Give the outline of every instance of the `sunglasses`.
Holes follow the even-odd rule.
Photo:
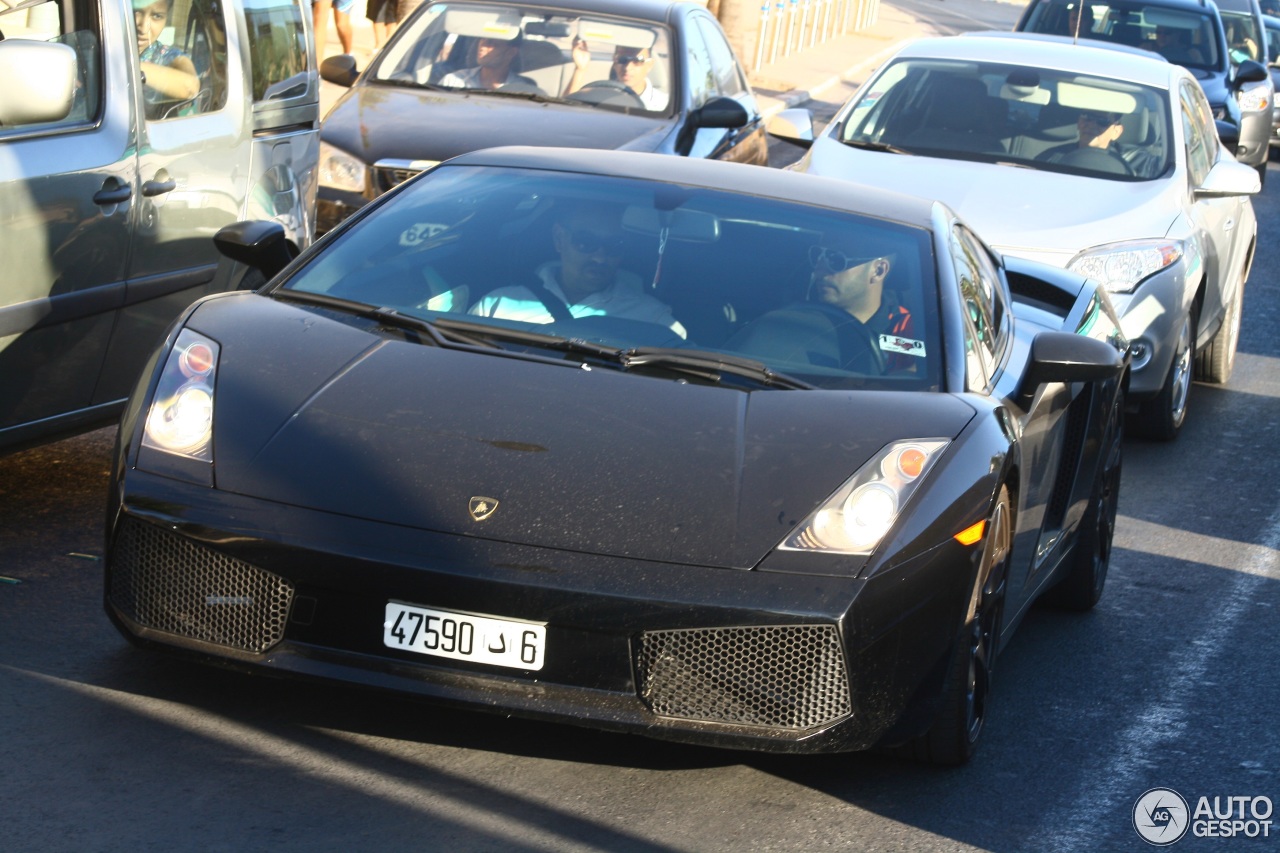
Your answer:
[[[1119,122],[1118,120],[1108,115],[1094,112],[1085,112],[1080,115],[1080,118],[1100,127],[1109,127]]]
[[[809,250],[809,262],[814,269],[825,268],[832,272],[838,273],[867,263],[881,256],[869,256],[863,257],[847,255],[843,252],[814,244]]]
[[[642,57],[636,54],[624,54],[615,56],[613,60],[615,64],[630,65],[643,65],[652,61],[652,57]]]
[[[622,254],[626,244],[625,237],[618,235],[603,235],[587,230],[579,230],[570,233],[570,242],[574,249],[585,255],[593,255],[603,250],[607,255],[616,256]]]

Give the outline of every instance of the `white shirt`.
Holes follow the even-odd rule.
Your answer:
[[[645,88],[637,94],[644,106],[646,110],[656,111],[660,111],[666,108],[668,101],[668,94],[658,89],[650,82],[646,80]]]
[[[448,73],[440,79],[438,85],[457,88],[488,89],[481,77],[481,66],[475,66]],[[498,88],[519,84],[536,87],[532,79],[515,73],[514,70],[509,70],[507,77]]]
[[[646,293],[639,276],[621,269],[614,283],[605,289],[588,294],[577,303],[569,304],[558,282],[560,262],[549,262],[540,266],[536,273],[548,291],[566,303],[569,312],[574,318],[601,315],[648,322],[666,326],[682,338],[687,337],[686,329],[673,317],[668,306]],[[527,286],[515,285],[494,290],[470,307],[469,314],[534,323],[553,323],[555,319],[542,302]]]

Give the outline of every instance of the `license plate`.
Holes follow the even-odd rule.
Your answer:
[[[544,664],[545,624],[533,623],[465,613],[437,610],[393,601],[386,604],[384,627],[384,646],[428,655],[525,670],[540,670]]]

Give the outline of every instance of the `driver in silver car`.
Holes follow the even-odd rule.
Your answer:
[[[650,48],[638,48],[619,45],[615,48],[608,79],[620,83],[637,96],[646,110],[660,111],[665,109],[670,96],[653,84],[648,78],[655,61]],[[572,58],[575,68],[565,88],[564,96],[569,96],[582,88],[591,58],[590,48],[582,38],[575,38],[572,47]]]

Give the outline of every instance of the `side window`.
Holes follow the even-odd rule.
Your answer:
[[[306,93],[309,65],[302,11],[297,3],[290,0],[261,0],[246,6],[246,16],[248,21],[253,97],[255,101],[285,99]]]
[[[1188,169],[1192,186],[1199,186],[1204,180],[1216,157],[1216,127],[1213,123],[1208,106],[1197,87],[1193,89],[1193,84],[1183,83],[1181,91],[1181,111]],[[1214,132],[1210,134],[1207,128],[1213,128]]]
[[[696,19],[698,23],[698,27],[707,45],[710,66],[715,79],[719,94],[735,98],[743,94],[747,87],[737,60],[730,46],[722,33],[712,20],[699,15]]]
[[[970,231],[958,226],[952,233],[953,261],[967,318],[966,339],[967,382],[972,390],[985,390],[1001,359],[1007,340],[1007,305],[997,269],[986,249]]]
[[[100,112],[102,99],[101,33],[96,4],[72,3],[62,8],[53,0],[32,4],[0,4],[0,46],[6,37],[11,42],[0,51],[0,76],[9,88],[6,108],[0,118],[0,135],[14,129],[26,132],[35,129],[54,128],[94,120]],[[74,50],[74,57],[65,51],[31,46],[28,42],[61,43]],[[68,84],[55,95],[47,85],[51,76]],[[69,111],[65,94],[70,94]]]
[[[717,86],[710,53],[701,31],[698,27],[692,26],[685,29],[685,61],[691,100],[691,107],[695,109],[700,107],[717,95]]]
[[[134,0],[134,20],[138,35],[140,65],[144,82],[143,92],[146,116],[149,121],[170,120],[219,110],[225,106],[227,95],[227,47],[224,4],[215,0],[156,0],[148,5],[142,5],[147,0]]]

